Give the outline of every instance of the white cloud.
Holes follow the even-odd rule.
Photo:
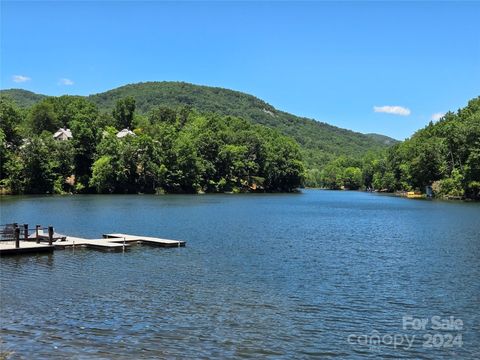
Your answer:
[[[406,116],[410,115],[411,113],[410,109],[400,106],[374,106],[374,112],[382,113],[386,113],[395,115]]]
[[[14,75],[13,74],[12,79],[15,83],[21,83],[26,82],[31,80],[31,78],[27,76],[21,75]]]
[[[446,113],[444,113],[438,112],[440,113],[435,113],[431,115],[431,120],[436,122],[437,121],[441,119],[445,114]]]
[[[59,85],[64,85],[69,86],[74,84],[74,83],[71,79],[65,78],[61,78],[59,81]]]

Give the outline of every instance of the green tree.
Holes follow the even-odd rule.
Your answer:
[[[112,115],[116,122],[117,129],[131,128],[133,123],[134,116],[136,104],[134,98],[130,96],[124,98],[117,101],[113,110]]]
[[[196,193],[200,187],[200,176],[202,172],[198,157],[197,152],[191,139],[187,134],[178,137],[177,141],[175,142],[174,149],[176,156],[176,161],[170,178],[171,183],[167,184],[166,188],[177,192]]]
[[[322,179],[322,172],[318,169],[309,169],[306,171],[305,182],[305,186],[307,187],[316,188],[321,187],[323,186]]]
[[[4,141],[11,145],[17,146],[20,144],[21,138],[19,134],[19,127],[23,120],[20,111],[16,105],[8,99],[4,97],[0,97],[0,128],[3,132],[4,136]]]
[[[343,179],[342,179],[344,187],[351,190],[355,190],[359,189],[362,185],[362,171],[360,168],[356,167],[348,167],[344,170],[343,175]]]
[[[417,142],[415,151],[415,155],[410,161],[410,175],[413,187],[423,189],[434,181],[441,179],[445,166],[445,148],[443,143],[437,139],[433,138],[428,138]]]
[[[98,117],[98,110],[95,104],[82,97],[78,96],[63,95],[59,97],[49,97],[43,101],[52,105],[55,116],[60,126],[67,127],[71,126],[71,121],[79,117],[83,117],[91,119],[92,121]]]
[[[336,190],[340,189],[343,185],[342,176],[342,169],[334,163],[328,163],[322,171],[322,181],[323,187],[329,189]]]
[[[394,173],[390,171],[386,171],[385,173],[377,172],[374,174],[372,184],[374,189],[381,191],[385,191],[392,192],[397,189],[396,188],[396,179]]]
[[[149,112],[149,117],[148,115],[149,120],[152,124],[160,122],[165,122],[173,125],[174,124],[176,123],[177,114],[175,110],[162,106],[160,106],[153,109]]]
[[[4,182],[8,175],[7,170],[7,163],[11,157],[11,153],[8,148],[8,145],[4,131],[0,127],[0,185],[5,185]]]
[[[145,193],[154,193],[159,188],[165,185],[165,182],[168,170],[164,163],[159,143],[154,141],[150,136],[142,135],[135,138],[136,152],[136,184],[137,182],[136,190]]]
[[[95,160],[92,167],[92,175],[89,182],[89,186],[94,187],[98,193],[108,193],[123,192],[122,184],[125,184],[127,175],[122,163],[123,149],[123,142],[115,136],[116,132],[116,129],[107,127],[102,135],[102,139],[97,146]]]
[[[54,111],[53,105],[47,99],[38,103],[31,108],[29,116],[30,125],[32,133],[38,135],[45,131],[54,132],[58,130],[61,124],[58,120]]]
[[[54,146],[52,137],[48,135],[43,137],[35,136],[31,137],[20,150],[18,154],[10,164],[10,179],[9,183],[12,190],[17,193],[41,194],[48,193],[54,193],[54,186],[57,176],[54,169],[58,166],[50,149]]]
[[[116,190],[117,182],[117,173],[119,172],[118,165],[111,157],[105,155],[97,159],[94,164],[92,170],[92,176],[90,180],[90,186],[94,187],[99,193],[112,193]]]
[[[241,188],[249,185],[248,175],[255,171],[255,163],[251,161],[248,161],[247,154],[247,147],[243,145],[226,144],[221,147],[218,156],[218,168],[222,175],[223,182],[221,188],[218,189],[221,191],[231,191],[235,188]]]
[[[465,193],[467,197],[474,199],[480,199],[480,140],[477,140],[473,148],[472,148],[468,158],[466,162],[464,179],[465,181]]]
[[[52,170],[55,174],[54,192],[59,193],[74,192],[75,190],[74,186],[75,182],[74,172],[75,168],[74,160],[75,150],[73,142],[69,141],[52,141],[48,138],[49,147],[51,150],[51,160]]]
[[[91,119],[85,115],[78,114],[70,122],[73,138],[71,141],[73,143],[75,150],[74,156],[75,172],[77,179],[84,187],[88,187],[88,179],[91,174],[91,168],[93,164],[94,155],[96,150],[97,138],[96,129],[94,125],[94,119]]]
[[[263,171],[260,176],[265,178],[265,186],[268,191],[281,191],[288,192],[294,190],[303,184],[304,172],[304,168],[301,159],[300,150],[297,143],[290,139],[279,135],[275,135],[269,138],[266,145],[267,150],[267,154]]]
[[[115,119],[111,113],[105,112],[101,112],[103,113],[99,113],[99,114],[95,120],[95,127],[97,131],[97,132],[101,133],[102,130],[108,127],[112,127],[114,128],[117,124],[116,120]]]

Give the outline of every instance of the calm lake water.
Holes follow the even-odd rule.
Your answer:
[[[99,238],[102,233],[119,232],[187,240],[186,248],[164,249],[137,245],[124,254],[75,249],[57,251],[53,254],[2,258],[0,262],[1,278],[0,310],[2,351],[13,351],[12,359],[39,359],[240,358],[355,358],[480,359],[480,204],[436,201],[418,201],[366,193],[308,190],[298,194],[269,195],[123,196],[5,197],[1,201],[1,223],[11,222],[54,225],[58,232],[83,237]],[[448,320],[457,320],[454,330],[435,329],[436,320]],[[427,321],[425,328],[414,329],[409,321],[413,318]]]

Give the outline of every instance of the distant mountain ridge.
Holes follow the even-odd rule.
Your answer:
[[[0,90],[0,95],[6,95],[15,101],[18,106],[22,108],[26,108],[31,106],[45,98],[49,96],[45,95],[39,94],[33,92],[22,89],[9,89],[7,90]]]
[[[183,82],[147,82],[126,85],[101,93],[91,95],[86,98],[97,105],[101,111],[112,111],[116,101],[127,96],[131,96],[135,99],[137,111],[143,115],[156,106],[166,106],[175,108],[181,106],[189,106],[201,112],[208,112],[239,117],[273,128],[284,134],[292,137],[300,144],[307,167],[321,167],[331,160],[341,155],[359,157],[369,151],[377,151],[395,144],[397,140],[378,134],[363,134],[340,128],[321,122],[287,113],[277,109],[266,102],[254,96],[237,91],[222,88],[196,85]],[[20,107],[27,108],[47,96],[20,89],[0,90],[0,95],[6,95],[13,99]]]
[[[376,141],[381,142],[386,145],[389,146],[399,142],[398,140],[392,138],[385,135],[378,134],[374,133],[367,133],[365,135]]]

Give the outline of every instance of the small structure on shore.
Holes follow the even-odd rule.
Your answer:
[[[134,132],[127,128],[125,128],[118,132],[116,135],[117,138],[123,138],[127,136],[136,136],[136,134]]]
[[[433,191],[432,186],[426,186],[425,191],[427,198],[432,198],[434,194],[433,195]]]
[[[64,141],[72,139],[73,137],[71,130],[64,127],[65,128],[60,128],[53,136],[54,139],[58,141]]]

